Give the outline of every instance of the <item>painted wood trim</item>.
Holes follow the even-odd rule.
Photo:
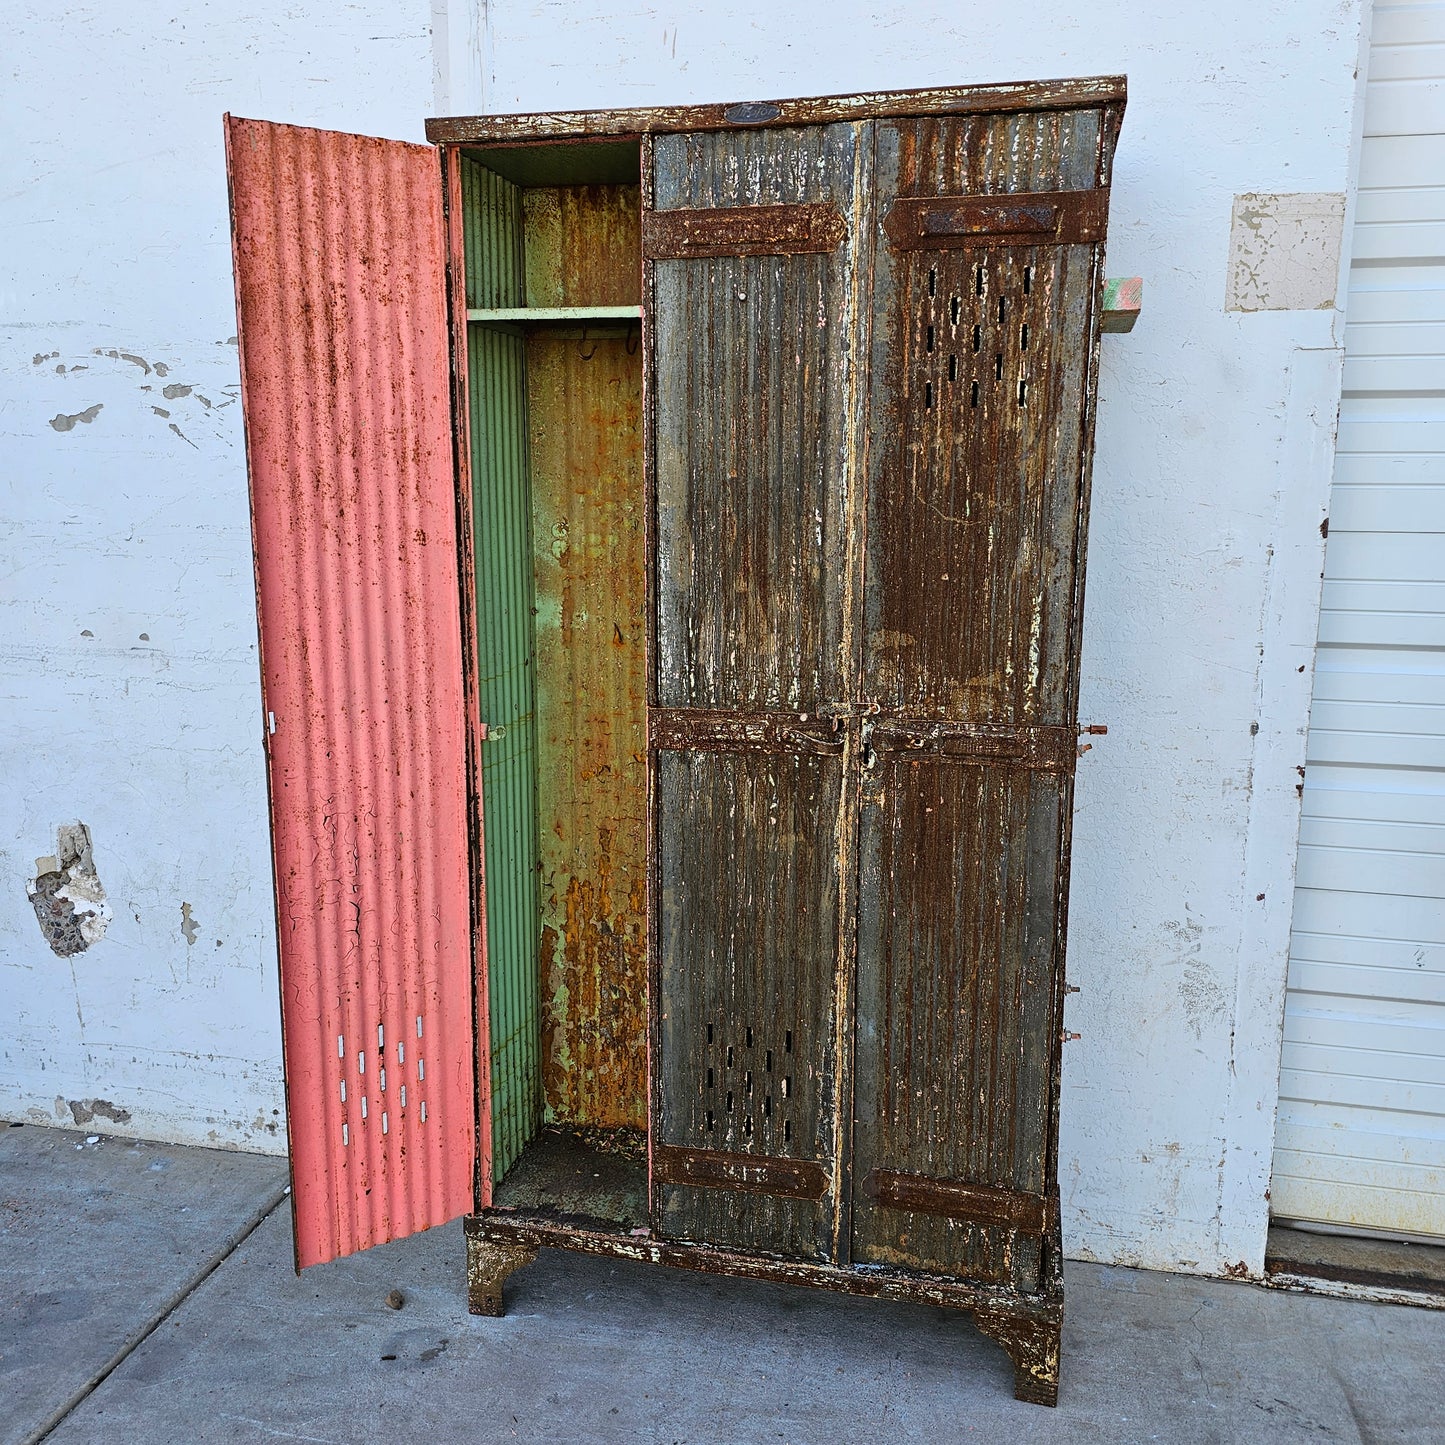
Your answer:
[[[1142,309],[1142,277],[1107,278],[1104,285],[1101,331],[1121,334],[1132,331]]]

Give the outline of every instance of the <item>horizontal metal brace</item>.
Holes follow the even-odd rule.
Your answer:
[[[690,1149],[660,1144],[653,1147],[652,1170],[654,1180],[664,1184],[735,1190],[811,1200],[823,1199],[828,1187],[828,1174],[817,1162],[714,1150]]]
[[[839,755],[843,750],[843,740],[836,727],[827,717],[799,714],[751,712],[725,710],[656,708],[649,711],[650,746],[659,751],[763,752]]]
[[[848,229],[839,208],[828,201],[773,205],[710,207],[643,212],[642,245],[644,257],[652,261],[737,256],[814,254],[832,251],[842,244]]]
[[[1103,241],[1107,219],[1109,191],[1103,187],[1080,190],[1001,194],[903,198],[894,202],[882,226],[893,249],[930,251],[1025,246],[1085,244]]]
[[[1016,1229],[1035,1234],[1042,1233],[1050,1217],[1050,1200],[1039,1194],[873,1168],[862,1182],[862,1193],[877,1205],[951,1218],[975,1224]]]

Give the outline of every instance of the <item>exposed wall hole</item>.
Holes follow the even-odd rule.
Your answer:
[[[931,382],[925,382],[924,393],[924,405],[925,409],[932,409],[933,403],[933,390]]]
[[[56,828],[57,854],[36,859],[36,873],[27,886],[27,895],[46,943],[58,957],[71,957],[83,952],[103,937],[113,914],[95,869],[90,832],[82,822]]]
[[[957,377],[957,356],[950,353],[948,365],[948,377],[950,381],[956,381]]]
[[[970,405],[975,407],[978,405],[979,393],[979,385],[977,381],[974,381],[971,386]]]

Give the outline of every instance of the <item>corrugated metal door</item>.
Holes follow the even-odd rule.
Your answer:
[[[1039,1290],[1054,1209],[1052,1105],[1060,1010],[1063,909],[1076,737],[1080,557],[1087,510],[1088,417],[1115,117],[1093,109],[1052,115],[954,117],[877,123],[875,192],[885,231],[874,267],[872,400],[861,692],[872,715],[863,727],[852,1258]]]
[[[846,627],[851,377],[855,132],[851,125],[658,137],[642,238],[651,302],[649,390],[654,420],[655,615],[650,747],[655,849],[655,1039],[653,1165],[656,1224],[666,1235],[803,1258],[833,1257],[838,1159],[838,968],[844,946],[844,743],[828,712],[848,696]]]
[[[1376,5],[1347,315],[1345,371],[1305,783],[1272,1193],[1275,1216],[1405,1234],[1445,1235],[1445,539],[1445,83],[1445,3]]]
[[[466,753],[445,227],[439,153],[432,148],[228,118],[226,132],[258,591],[298,1265],[316,1263],[447,1221],[471,1206],[475,1140]]]

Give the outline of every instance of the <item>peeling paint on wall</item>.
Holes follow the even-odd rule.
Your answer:
[[[97,403],[80,412],[73,414],[59,413],[48,422],[52,428],[58,432],[67,432],[73,430],[77,423],[91,424],[103,408],[103,404]]]
[[[181,931],[188,945],[194,945],[198,934],[198,924],[192,913],[191,906],[188,902],[182,902],[181,907]]]
[[[79,822],[57,828],[57,854],[36,859],[36,874],[26,888],[44,938],[57,956],[69,957],[84,951],[103,937],[113,916],[94,866],[91,839],[87,826]]]
[[[1229,311],[1333,309],[1337,292],[1345,203],[1344,193],[1245,194],[1234,197],[1225,309]]]
[[[64,1100],[71,1116],[76,1124],[87,1124],[97,1117],[101,1117],[116,1123],[128,1123],[131,1118],[131,1112],[105,1099]]]

